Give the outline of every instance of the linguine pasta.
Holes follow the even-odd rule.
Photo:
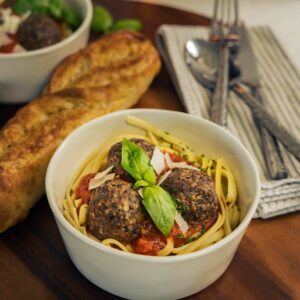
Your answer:
[[[105,147],[102,145],[86,158],[76,173],[68,186],[63,204],[63,214],[70,224],[85,235],[107,246],[119,249],[126,252],[133,252],[131,244],[124,244],[116,239],[110,238],[101,241],[88,232],[86,225],[86,220],[88,205],[80,199],[76,199],[75,195],[75,191],[82,177],[88,174],[99,172],[105,165],[109,149],[115,144],[122,141],[125,138],[129,139],[136,138],[143,139],[153,144],[162,151],[165,151],[182,157],[209,175],[214,180],[216,191],[219,201],[220,210],[216,221],[207,231],[193,241],[178,247],[174,247],[174,242],[171,236],[166,237],[165,247],[155,254],[159,256],[178,255],[187,254],[204,248],[215,243],[232,232],[232,231],[239,223],[240,215],[239,208],[237,204],[237,189],[234,177],[231,171],[222,158],[214,159],[195,153],[185,142],[169,133],[159,129],[147,122],[132,116],[127,116],[126,121],[130,124],[139,128],[144,131],[144,135],[122,135],[114,138],[107,143]]]

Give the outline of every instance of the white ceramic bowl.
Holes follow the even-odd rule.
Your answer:
[[[221,276],[228,266],[249,223],[254,213],[258,203],[260,186],[258,172],[252,159],[240,142],[224,129],[210,122],[195,116],[171,111],[144,109],[135,109],[116,112],[94,120],[80,127],[65,139],[52,158],[46,175],[46,188],[48,200],[68,252],[74,264],[83,275],[95,284],[105,290],[119,296],[131,299],[177,299],[193,294],[205,288]],[[113,137],[126,132],[133,133],[141,131],[125,123],[124,118],[129,114],[147,120],[183,139],[194,148],[213,157],[223,157],[234,173],[237,183],[242,220],[239,226],[229,235],[215,244],[197,252],[180,256],[164,257],[154,257],[122,252],[116,249],[112,249],[86,237],[71,226],[62,215],[61,205],[67,186],[72,176],[83,160],[97,147]]]
[[[40,49],[22,53],[0,54],[0,102],[12,104],[26,102],[32,100],[40,95],[54,68],[65,58],[71,54],[86,46],[88,40],[90,25],[92,17],[92,5],[90,0],[66,0],[66,3],[75,8],[81,15],[83,20],[80,26],[72,35],[58,43],[51,46]]]

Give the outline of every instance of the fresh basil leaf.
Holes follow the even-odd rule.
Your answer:
[[[147,211],[151,217],[153,221],[157,227],[165,236],[169,235],[173,226],[175,218],[176,211],[176,207],[172,198],[169,193],[159,186],[150,186],[144,188],[143,195],[143,203]]]
[[[143,176],[144,180],[145,180],[150,183],[153,184],[157,183],[156,182],[156,177],[155,172],[153,168],[150,164],[150,159],[149,161],[149,167],[146,172],[145,172]]]
[[[74,29],[78,28],[80,26],[81,22],[81,18],[78,12],[70,7],[69,6],[65,6],[62,11],[62,17],[66,24],[67,24]]]
[[[62,0],[51,0],[49,3],[48,10],[52,17],[59,19],[62,17],[63,10],[63,4]]]
[[[111,27],[110,32],[111,32],[123,29],[130,29],[137,32],[142,30],[142,24],[139,20],[135,19],[124,19],[118,21]]]
[[[137,180],[133,186],[133,189],[137,189],[141,187],[145,187],[150,185],[149,182],[148,182],[144,180]]]
[[[109,11],[105,8],[102,6],[97,5],[97,6],[94,7],[92,20],[91,27],[92,31],[96,32],[97,33],[106,32],[112,27],[113,23],[113,18]]]
[[[49,15],[49,11],[47,6],[41,5],[36,6],[32,7],[31,12],[34,15],[44,15],[48,16]]]
[[[41,6],[39,5],[44,6],[48,6],[50,0],[26,0],[31,3],[32,3],[33,6]]]
[[[125,138],[122,142],[122,157],[121,164],[122,168],[126,171],[136,180],[144,180],[151,184],[156,184],[156,179],[155,172],[150,164],[150,160],[149,158],[141,147]]]
[[[32,5],[31,1],[25,0],[19,0],[15,2],[12,7],[13,11],[18,14],[23,14],[29,11],[31,11],[32,7]]]
[[[29,11],[33,14],[50,15],[57,18],[61,18],[62,14],[62,0],[17,0],[13,5],[13,11],[20,14],[23,14]]]

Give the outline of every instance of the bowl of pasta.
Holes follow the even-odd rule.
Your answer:
[[[27,0],[0,0],[0,99],[0,103],[15,104],[28,102],[39,96],[44,90],[51,75],[58,64],[62,62],[65,58],[86,46],[88,41],[93,13],[93,8],[91,0],[49,0],[45,1]]]
[[[254,162],[242,144],[224,129],[209,121],[185,113],[148,109],[133,109],[116,112],[94,120],[78,128],[66,138],[51,159],[46,175],[46,190],[49,203],[68,253],[77,269],[94,284],[111,293],[128,299],[177,299],[199,292],[220,277],[229,265],[258,205],[260,186],[258,172]]]

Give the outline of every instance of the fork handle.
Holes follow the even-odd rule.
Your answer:
[[[211,120],[221,126],[226,126],[227,108],[228,86],[228,77],[229,69],[228,65],[229,55],[229,51],[227,43],[220,43],[218,54],[219,54],[218,61],[218,68],[217,75],[216,84],[214,92],[212,99],[211,116]]]
[[[245,103],[250,108],[252,113],[270,133],[279,141],[283,144],[286,148],[296,159],[300,161],[300,141],[290,134],[278,121],[274,120],[273,116],[265,109],[261,103],[260,103],[252,96],[246,91],[244,87],[237,83],[234,83],[231,88]]]
[[[263,127],[261,121],[254,118],[260,131],[262,144],[263,144],[263,150],[268,170],[270,178],[274,180],[278,180],[283,179],[288,177],[288,172],[282,160],[281,153],[280,155],[278,144],[276,140],[268,131],[268,130]],[[262,96],[258,87],[256,88],[252,88],[252,93],[256,100],[263,104],[264,104],[263,96]]]

